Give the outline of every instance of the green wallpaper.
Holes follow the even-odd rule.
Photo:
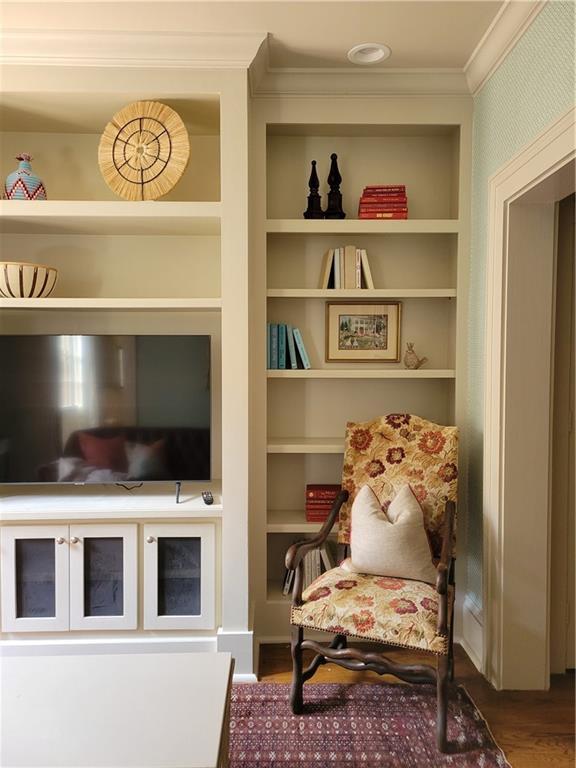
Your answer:
[[[470,274],[469,360],[468,367],[469,392],[468,397],[468,418],[470,457],[469,478],[469,503],[467,533],[467,567],[468,595],[480,605],[482,601],[482,474],[484,359],[485,281],[488,216],[487,211],[488,178],[575,103],[575,2],[560,0],[549,0],[514,48],[474,98],[473,158],[472,167],[472,232]]]

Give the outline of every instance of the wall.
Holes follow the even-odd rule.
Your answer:
[[[469,457],[469,500],[467,542],[467,581],[468,597],[480,607],[482,602],[482,478],[485,302],[485,274],[488,222],[487,198],[489,178],[541,132],[573,106],[575,89],[574,62],[574,2],[549,1],[508,56],[475,96],[474,107],[472,193],[472,234],[470,268],[468,393]]]

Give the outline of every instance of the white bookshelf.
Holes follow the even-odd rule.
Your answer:
[[[346,421],[364,421],[391,412],[409,411],[442,423],[458,423],[463,387],[462,328],[466,305],[466,255],[469,213],[463,202],[469,188],[470,113],[467,105],[440,98],[433,109],[425,99],[415,97],[378,105],[368,99],[334,100],[272,99],[258,105],[254,127],[254,146],[260,175],[257,200],[260,213],[260,289],[264,295],[255,342],[266,348],[266,323],[288,323],[300,329],[313,367],[309,369],[266,370],[260,356],[260,397],[254,400],[261,409],[260,447],[264,455],[255,482],[261,500],[255,518],[256,554],[257,634],[288,639],[288,599],[281,595],[282,565],[285,550],[295,538],[308,536],[319,530],[320,524],[306,523],[304,492],[307,483],[338,483],[341,477]],[[359,301],[396,300],[402,303],[399,363],[328,363],[325,358],[325,303],[340,300]],[[367,251],[374,289],[327,289],[318,287],[326,250],[352,244]],[[325,204],[330,153],[338,153],[345,220],[304,220],[310,161],[316,159],[323,208]],[[404,220],[360,220],[355,217],[362,186],[375,183],[406,184],[410,219]],[[413,342],[418,355],[429,359],[419,370],[407,369],[402,362],[407,340]],[[343,124],[342,114],[354,114],[353,120]]]
[[[218,588],[214,601],[215,630],[186,638],[188,643],[234,653],[238,674],[253,673],[248,578],[248,436],[249,322],[246,298],[248,281],[248,89],[245,67],[182,69],[172,60],[159,67],[150,63],[86,69],[75,65],[11,67],[4,77],[0,117],[4,176],[16,168],[15,156],[24,151],[31,152],[33,170],[45,181],[47,201],[0,201],[0,244],[3,260],[42,263],[58,268],[58,280],[52,297],[36,300],[4,299],[0,301],[0,332],[7,334],[210,334],[212,341],[212,476],[223,479],[197,485],[184,483],[178,505],[173,483],[126,490],[119,488],[23,486],[19,491],[4,486],[0,500],[1,524],[81,520],[186,523],[213,521],[217,538],[213,575]],[[98,144],[105,125],[120,108],[140,99],[158,100],[175,109],[185,122],[190,140],[190,162],[177,186],[161,200],[144,202],[120,200],[105,184],[98,166]],[[152,646],[166,642],[170,633],[146,633],[141,622],[132,639]],[[210,487],[216,500],[209,507],[202,502],[200,491]],[[225,515],[223,498],[235,499],[233,514]],[[114,637],[99,635],[98,642],[114,642]],[[224,366],[234,371],[234,376],[222,376]],[[82,638],[88,646],[94,636]]]

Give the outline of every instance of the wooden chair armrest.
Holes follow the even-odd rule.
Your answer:
[[[341,490],[333,504],[328,517],[317,535],[311,538],[294,543],[288,550],[286,554],[285,561],[286,568],[292,570],[296,570],[292,595],[294,605],[301,605],[302,601],[303,571],[303,560],[306,553],[321,546],[326,540],[331,531],[338,516],[341,507],[348,498],[349,494],[347,490]]]

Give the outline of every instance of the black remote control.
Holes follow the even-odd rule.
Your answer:
[[[210,490],[205,490],[207,491],[202,491],[202,498],[205,504],[208,505],[212,505],[214,500],[213,495]]]

